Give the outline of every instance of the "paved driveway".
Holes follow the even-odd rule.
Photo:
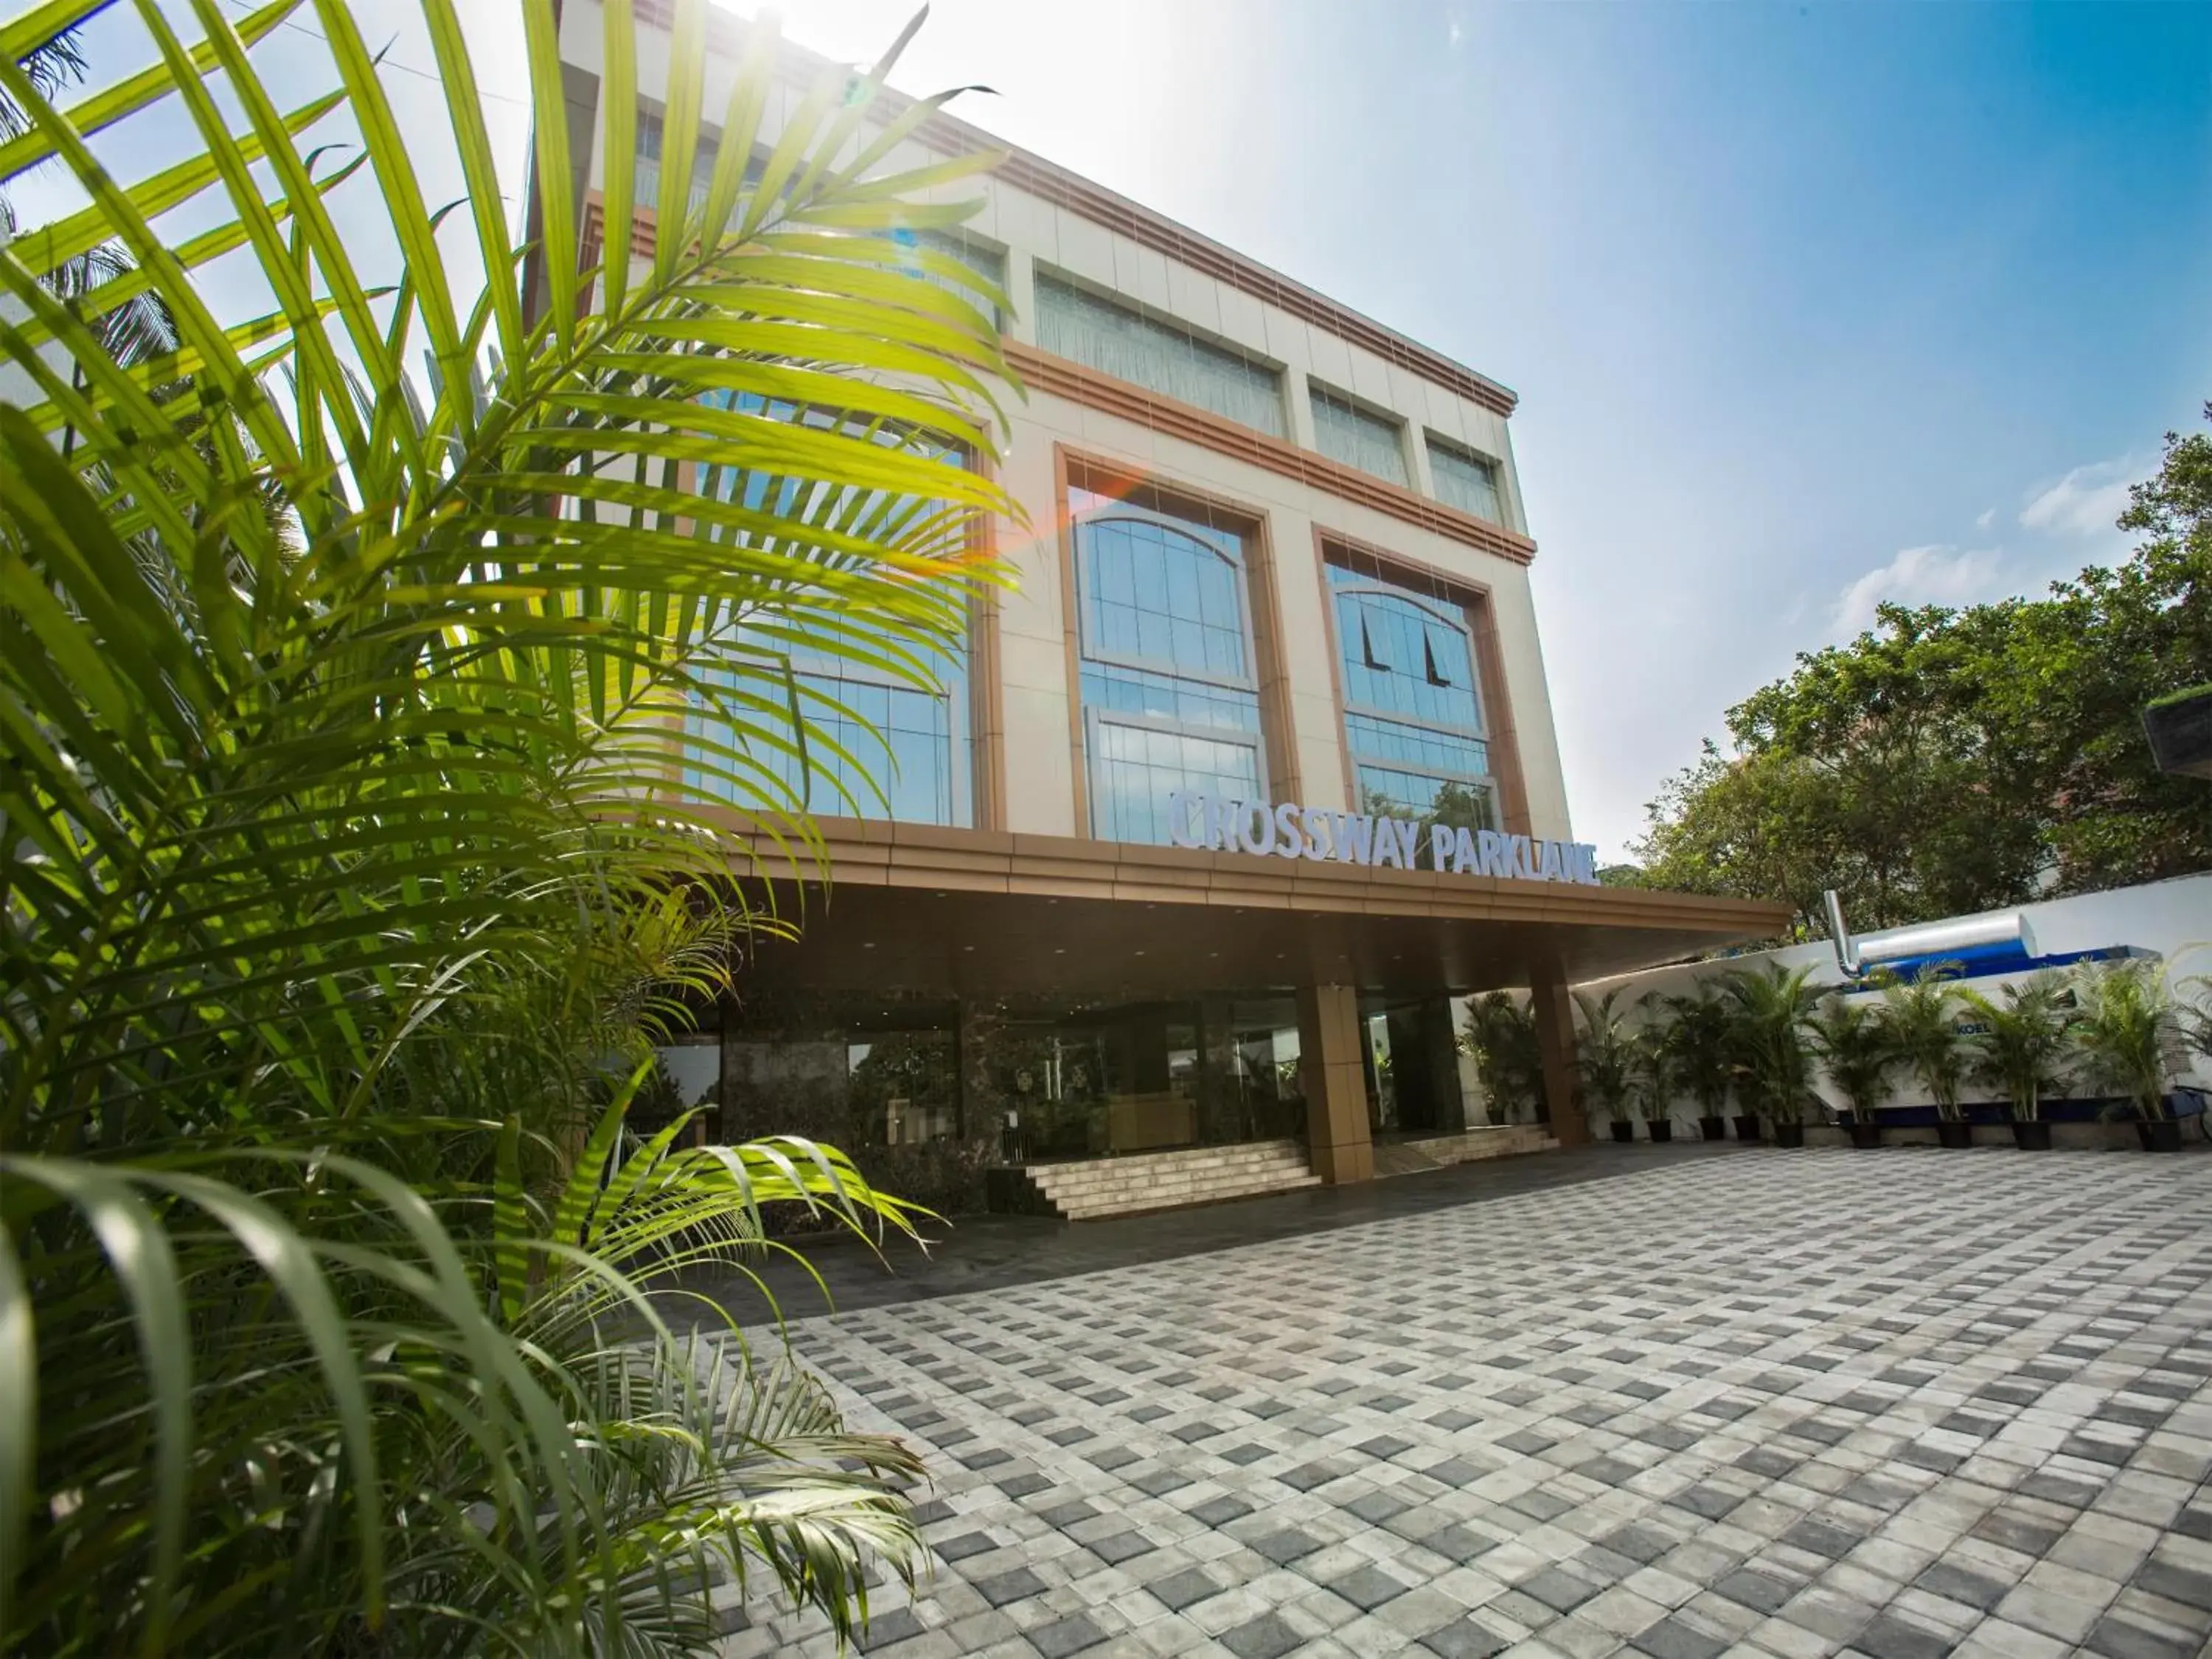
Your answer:
[[[834,1377],[859,1427],[899,1430],[921,1445],[938,1478],[927,1528],[937,1563],[913,1602],[885,1586],[864,1650],[893,1656],[1282,1655],[1778,1656],[2199,1656],[2212,1624],[2212,1156],[1700,1149],[1587,1166],[1591,1179],[1520,1190],[1478,1172],[1406,1178],[1404,1212],[1200,1253],[805,1320],[793,1328],[801,1355]],[[757,1612],[726,1652],[831,1654],[817,1625]]]

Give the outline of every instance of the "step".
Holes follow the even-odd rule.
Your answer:
[[[1299,1177],[1261,1182],[1242,1182],[1170,1197],[1158,1194],[1146,1194],[1122,1204],[1076,1205],[1064,1212],[1068,1221],[1104,1218],[1194,1205],[1269,1195],[1322,1185],[1319,1176],[1309,1175]]]
[[[1176,1174],[1214,1175],[1243,1173],[1248,1171],[1307,1167],[1308,1160],[1303,1151],[1277,1156],[1186,1164],[1111,1158],[1083,1164],[1029,1167],[1032,1180],[1052,1184],[1078,1183],[1109,1176],[1152,1176]]]

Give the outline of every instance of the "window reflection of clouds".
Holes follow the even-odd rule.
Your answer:
[[[1083,658],[1079,679],[1086,732],[1094,833],[1105,839],[1165,843],[1165,800],[1170,791],[1187,789],[1255,799],[1263,794],[1259,714],[1245,604],[1243,538],[1236,533],[1127,506],[1079,487],[1072,489]]]
[[[792,653],[793,679],[809,732],[805,757],[765,743],[751,746],[752,761],[788,789],[806,811],[951,825],[973,823],[967,751],[967,667],[964,647],[920,653],[944,690],[931,690],[830,656]],[[701,494],[789,517],[806,508],[810,495],[830,487],[759,469],[711,466],[702,470]],[[750,394],[724,394],[708,398],[721,407],[828,429],[836,423],[834,415]],[[886,500],[876,530],[882,534],[901,513],[917,523],[939,508],[938,502]],[[686,718],[687,733],[728,742],[730,725],[702,708]],[[755,675],[741,689],[733,676],[708,677],[749,697],[782,700],[782,690]],[[797,735],[787,718],[756,708],[750,717],[797,749]],[[695,765],[687,773],[690,783],[735,799],[740,786],[705,774]],[[788,642],[761,635],[755,639],[764,652],[789,652]],[[732,636],[742,645],[750,631],[741,626]],[[946,464],[958,464],[956,453],[945,452]],[[778,672],[764,660],[762,675]]]
[[[1419,818],[1431,815],[1443,788],[1455,785],[1477,795],[1480,812],[1494,824],[1496,815],[1471,633],[1449,599],[1426,595],[1372,570],[1362,571],[1334,562],[1327,567],[1336,615],[1346,738],[1354,761],[1361,805],[1379,795],[1393,811]]]

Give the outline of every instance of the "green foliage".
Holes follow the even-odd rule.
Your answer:
[[[1977,1079],[2002,1091],[2015,1121],[2033,1121],[2039,1117],[2043,1094],[2058,1084],[2069,1049],[2071,1014],[2065,1004],[2066,983],[2057,974],[2045,971],[2004,987],[1999,1000],[1967,988],[1959,989],[1959,1000],[1981,1029],[1968,1038],[1972,1073]]]
[[[1468,999],[1468,1023],[1462,1040],[1475,1061],[1478,1075],[1492,1112],[1500,1122],[1533,1121],[1542,1096],[1542,1066],[1540,1043],[1532,1011],[1501,990]]]
[[[2143,1120],[2158,1119],[2166,1115],[2166,1092],[2171,1075],[2179,1068],[2183,1040],[2182,1016],[2163,971],[2155,963],[2141,959],[2125,959],[2106,963],[2085,963],[2077,970],[2074,983],[2078,1006],[2071,1027],[2074,1052],[2084,1073],[2096,1085],[2126,1098]]]
[[[1958,975],[1957,963],[1931,963],[1920,967],[1908,981],[1888,976],[1881,985],[1882,1014],[1894,1052],[1932,1097],[1941,1118],[1955,1121],[1961,1116],[1960,1097],[1970,1055],[1958,1029],[1959,994],[1949,981]]]
[[[1780,1125],[1801,1122],[1809,1087],[1813,1054],[1808,1042],[1808,1024],[1821,992],[1810,983],[1810,967],[1786,969],[1771,961],[1758,969],[1735,969],[1722,978],[1719,988],[1729,1009],[1731,1067],[1757,1110]]]
[[[1808,1027],[1814,1051],[1823,1062],[1830,1082],[1844,1097],[1855,1121],[1874,1123],[1877,1109],[1887,1096],[1887,1075],[1901,1057],[1892,1026],[1875,1006],[1850,1000],[1838,991],[1825,996]]]
[[[1638,1000],[1647,1017],[1629,1033],[1630,1086],[1638,1108],[1647,1122],[1663,1122],[1671,1117],[1674,1100],[1682,1080],[1674,1029],[1662,1003],[1655,1012],[1653,997]]]
[[[1576,1049],[1577,1071],[1586,1098],[1616,1122],[1632,1121],[1633,1097],[1638,1065],[1638,1044],[1617,1003],[1622,993],[1616,989],[1601,996],[1580,991],[1571,993],[1579,1018]]]
[[[2160,472],[2136,487],[2118,524],[2142,538],[2130,560],[2053,586],[2045,598],[1963,608],[1882,606],[1875,628],[1848,644],[1800,655],[1796,670],[1728,712],[1729,748],[1712,744],[1653,802],[1635,884],[1770,899],[1794,907],[1796,938],[1818,936],[1823,889],[1838,888],[1856,925],[1872,930],[1999,907],[2032,896],[2047,877],[2061,892],[2081,892],[2195,872],[2212,864],[2212,808],[2199,781],[2159,774],[2142,737],[2140,712],[2151,701],[2201,681],[2212,653],[2212,434],[2168,434]]]
[[[911,1571],[910,1455],[887,1439],[845,1434],[818,1386],[731,1338],[680,1340],[658,1321],[652,1286],[704,1256],[743,1263],[762,1249],[763,1204],[809,1203],[878,1238],[908,1216],[836,1153],[800,1140],[684,1149],[678,1119],[641,1146],[622,1126],[656,1036],[724,987],[743,936],[787,924],[740,898],[741,830],[764,828],[803,860],[811,831],[779,758],[821,746],[792,655],[846,657],[921,684],[992,571],[969,554],[969,523],[1004,498],[945,451],[988,447],[998,337],[981,308],[911,274],[884,233],[964,216],[920,199],[985,159],[885,177],[889,140],[862,131],[885,70],[823,80],[774,138],[760,185],[742,178],[770,90],[768,26],[723,111],[720,160],[705,204],[665,199],[648,266],[590,267],[560,191],[531,258],[550,304],[532,308],[452,0],[422,0],[471,195],[449,218],[426,199],[350,5],[316,3],[366,164],[332,169],[312,131],[336,98],[283,108],[247,47],[302,6],[283,0],[244,19],[196,0],[197,46],[144,7],[161,61],[64,110],[15,55],[94,9],[71,0],[0,27],[0,87],[29,119],[0,149],[0,183],[49,160],[73,172],[93,205],[0,249],[0,373],[37,400],[0,416],[0,1650],[61,1654],[660,1654],[713,1641],[694,1575],[718,1564],[854,1623],[872,1558]],[[665,128],[668,179],[685,181],[703,118],[704,0],[684,0]],[[566,177],[569,149],[550,7],[525,7],[541,176]],[[143,180],[112,177],[85,135],[151,115],[202,146]],[[404,270],[360,269],[324,206],[334,188],[370,191],[397,230]],[[210,312],[200,273],[225,253],[255,265],[277,309],[240,325]],[[143,296],[174,318],[175,349],[118,362],[101,319]],[[610,54],[600,144],[612,180],[630,174],[628,52]],[[50,280],[111,236],[135,266],[65,307]],[[670,729],[699,709],[727,721],[691,781],[670,763]],[[477,241],[485,287],[447,269],[440,222]],[[213,200],[216,228],[171,236],[164,215]],[[719,498],[686,487],[687,461],[731,473]],[[755,411],[766,398],[827,411],[818,426]],[[248,131],[234,134],[205,81],[220,79]]]
[[[1670,1054],[1670,1068],[1678,1084],[1695,1100],[1704,1116],[1723,1115],[1733,1079],[1731,1003],[1710,985],[1700,985],[1692,994],[1664,999],[1664,1029]]]

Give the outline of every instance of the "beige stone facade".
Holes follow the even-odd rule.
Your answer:
[[[1533,992],[1550,1119],[1571,1137],[1567,981],[1776,930],[1776,908],[1595,888],[1586,873],[1541,880],[1531,848],[1573,840],[1528,576],[1535,552],[1512,453],[1513,393],[1483,375],[1040,157],[1013,150],[986,178],[947,188],[947,199],[983,198],[958,246],[1003,287],[1006,352],[1023,388],[1008,404],[1000,478],[1024,514],[991,527],[1015,585],[976,616],[951,726],[952,800],[826,826],[837,902],[795,942],[763,957],[779,983],[836,997],[957,999],[938,1015],[964,1133],[1047,1076],[1060,1089],[1059,1059],[994,1066],[975,1051],[986,1031],[1030,1030],[1036,1054],[1085,1055],[1073,1074],[1097,1094],[1091,1139],[1005,1110],[1014,1160],[1133,1150],[1171,1122],[1194,1146],[1284,1134],[1279,1104],[1301,1114],[1314,1174],[1334,1182],[1372,1177],[1371,1133],[1465,1128],[1467,1063],[1455,1060],[1455,994],[1503,987]],[[1416,869],[1367,869],[1307,830],[1303,856],[1175,843],[1194,789],[1341,814],[1375,812],[1382,799],[1433,833],[1447,795],[1528,860],[1515,880],[1419,857]],[[586,229],[605,235],[595,115],[604,15],[594,0],[566,0],[561,34],[575,143],[570,185]],[[1116,622],[1115,580],[1146,581],[1147,536],[1212,549],[1232,570],[1237,623],[1200,641],[1217,600],[1130,600]],[[888,167],[1004,147],[941,113],[923,123]],[[648,106],[666,77],[672,37],[655,0],[637,0],[640,88]],[[1235,730],[1109,706],[1107,681],[1134,697],[1210,699]],[[718,12],[706,69],[706,107],[726,101],[738,25]],[[1158,753],[1212,756],[1212,783],[1160,768]],[[1016,1005],[1052,994],[1068,1000],[1064,1018]],[[785,109],[820,64],[794,62]],[[651,215],[640,213],[632,246],[651,247]],[[1231,581],[1209,566],[1175,580]],[[890,1122],[920,1121],[903,1097]]]

